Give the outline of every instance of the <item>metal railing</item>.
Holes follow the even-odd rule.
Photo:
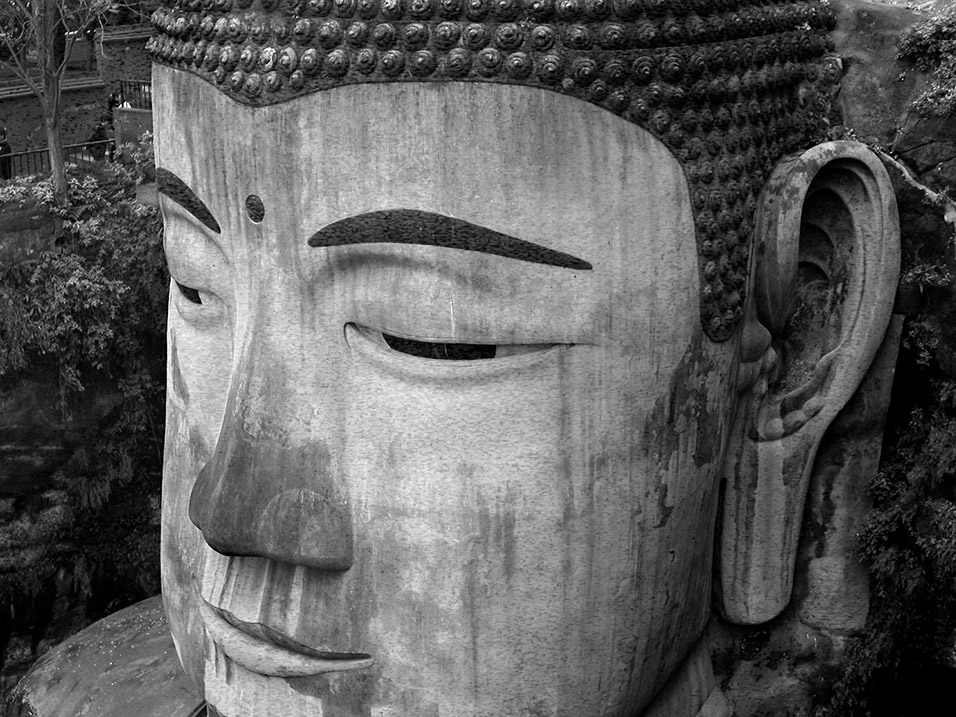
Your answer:
[[[43,148],[13,153],[4,157],[0,157],[0,174],[2,174],[3,162],[10,161],[10,177],[24,175],[42,174],[50,172],[49,153],[47,148]],[[107,160],[112,161],[115,149],[115,140],[108,139],[64,146],[64,154],[66,162],[80,165],[84,163],[91,163]]]
[[[149,81],[129,80],[119,80],[121,99],[120,107],[124,106],[123,103],[128,103],[129,107],[137,109],[152,110],[151,84]]]

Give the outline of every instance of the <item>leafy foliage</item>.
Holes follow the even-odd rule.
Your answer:
[[[135,201],[135,180],[144,173],[136,160],[149,161],[151,149],[126,147],[125,164],[110,165],[95,175],[69,174],[69,205],[55,202],[50,180],[24,178],[0,189],[0,204],[36,205],[56,215],[63,228],[56,246],[4,270],[0,277],[0,390],[8,390],[24,381],[51,382],[58,388],[60,415],[65,424],[88,416],[90,402],[98,405],[97,424],[84,427],[86,439],[55,475],[52,489],[18,499],[15,514],[0,527],[0,610],[29,626],[34,651],[44,635],[52,615],[53,596],[69,592],[87,609],[77,628],[124,605],[159,592],[158,562],[165,367],[165,321],[168,281],[162,249],[162,224],[157,208]],[[0,666],[9,632],[0,635]]]
[[[832,715],[919,715],[933,711],[927,707],[947,689],[946,664],[953,661],[952,651],[956,638],[956,472],[956,405],[953,381],[937,378],[926,385],[938,395],[928,406],[912,408],[910,422],[898,432],[880,473],[871,487],[875,505],[860,537],[860,555],[870,569],[872,609],[866,631],[849,649],[845,671],[837,688]]]
[[[956,115],[956,12],[951,9],[927,19],[908,28],[901,39],[900,48],[900,58],[914,61],[918,69],[931,74],[931,86],[917,101],[915,106],[919,111],[933,115]]]
[[[135,201],[130,171],[120,168],[108,170],[105,179],[70,176],[70,207],[65,209],[54,204],[49,181],[26,180],[0,190],[0,203],[31,200],[56,212],[63,221],[62,249],[43,253],[38,259],[8,268],[0,287],[5,299],[0,324],[0,377],[7,377],[28,367],[51,366],[58,370],[64,395],[84,390],[85,382],[137,372],[146,357],[162,347],[164,325],[166,278],[161,248],[161,220],[156,209]]]

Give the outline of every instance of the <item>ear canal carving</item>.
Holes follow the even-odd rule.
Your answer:
[[[780,162],[763,193],[757,217],[757,266],[753,300],[758,319],[770,332],[777,357],[772,374],[755,383],[760,388],[744,398],[736,419],[724,469],[725,487],[719,564],[722,608],[728,620],[745,624],[763,623],[779,614],[790,600],[801,523],[814,458],[824,432],[857,389],[879,347],[890,319],[899,269],[899,226],[894,193],[885,169],[871,152],[856,142],[830,142]]]

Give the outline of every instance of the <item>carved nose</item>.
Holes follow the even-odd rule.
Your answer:
[[[201,530],[208,545],[221,554],[235,556],[259,556],[283,562],[342,571],[352,566],[353,554],[352,526],[346,486],[338,483],[326,436],[294,437],[295,408],[289,405],[296,393],[267,379],[257,380],[247,366],[230,396],[214,455],[201,470],[190,496],[189,518]],[[252,396],[258,390],[276,393]]]

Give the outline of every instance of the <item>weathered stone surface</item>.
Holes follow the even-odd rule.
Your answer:
[[[925,116],[914,113],[908,113],[904,119],[899,129],[899,134],[892,147],[893,151],[904,156],[917,149],[940,143],[950,145],[956,144],[956,118],[940,116]],[[918,167],[914,167],[919,171],[923,171]]]
[[[869,600],[866,572],[856,557],[856,536],[870,505],[867,485],[879,468],[884,426],[889,405],[897,354],[904,319],[897,315],[891,324],[878,354],[859,389],[825,436],[816,460],[804,530],[798,574],[805,570],[805,582],[796,589],[795,611],[802,622],[830,634],[845,635],[862,629],[866,622]]]
[[[906,117],[900,129],[899,136],[893,146],[900,159],[913,169],[928,185],[938,190],[947,190],[951,193],[956,187],[956,118],[941,116],[924,116],[911,111]]]
[[[909,63],[898,59],[898,49],[901,33],[921,16],[907,8],[858,0],[835,0],[831,3],[837,15],[836,26],[832,33],[836,53],[842,58],[844,72],[837,100],[845,125],[854,131],[861,140],[889,147],[895,139],[902,117],[909,104],[926,86],[927,79]]]
[[[941,162],[925,173],[924,178],[930,184],[944,190],[952,191],[956,186],[956,159],[951,159],[946,161]]]
[[[942,141],[935,141],[914,148],[903,155],[903,159],[916,171],[921,174],[931,173],[937,173],[942,177],[947,176],[947,169],[949,164],[956,156],[956,144]]]
[[[775,333],[779,354],[790,357],[775,383],[776,390],[799,396],[801,382],[814,382],[813,374],[822,370],[828,350],[839,341],[857,340],[870,347],[872,357],[882,339],[882,332],[849,338],[850,326],[835,308],[831,293],[816,281],[827,276],[830,287],[842,286],[839,275],[866,272],[855,260],[889,271],[880,253],[899,249],[872,245],[870,237],[900,234],[895,200],[887,173],[874,155],[854,144],[858,151],[841,155],[852,172],[827,172],[834,145],[823,145],[777,167],[764,191],[776,198],[774,214],[758,226],[768,254],[793,267],[801,265],[807,285],[785,283],[783,277],[769,270],[757,280],[781,289],[775,300],[757,306],[765,325]],[[765,623],[780,614],[790,601],[794,567],[797,561],[799,531],[812,468],[824,432],[860,385],[865,369],[858,365],[856,373],[846,374],[829,386],[825,396],[833,402],[800,409],[801,418],[793,417],[786,404],[766,410],[739,446],[732,446],[727,465],[720,572],[724,616],[736,623],[749,624]],[[878,305],[894,301],[898,264],[876,282],[888,291],[873,296]],[[772,316],[789,314],[778,302],[791,304],[805,301],[784,324],[775,322]],[[802,227],[797,241],[781,227]],[[871,321],[861,312],[851,319],[867,326]],[[857,196],[872,196],[873,203],[859,203]],[[807,175],[814,176],[812,185],[803,185]],[[805,357],[793,365],[793,357],[799,354]]]
[[[202,703],[202,699],[191,692],[172,643],[160,597],[154,597],[120,611],[98,622],[46,653],[20,683],[7,704],[6,717],[63,717],[67,715],[107,717],[193,717]]]
[[[241,108],[197,77],[162,69],[155,75],[157,162],[192,190],[159,181],[167,224],[166,251],[174,279],[222,302],[223,313],[210,315],[178,288],[173,297],[165,488],[165,589],[172,627],[189,671],[224,715],[323,712],[328,715],[415,705],[418,714],[620,715],[645,711],[701,639],[709,607],[711,561],[722,426],[702,425],[700,416],[727,412],[736,390],[732,345],[700,342],[695,290],[674,295],[663,287],[696,285],[697,258],[689,209],[682,170],[664,146],[639,128],[586,103],[539,90],[495,84],[359,85],[311,95],[289,106]],[[502,253],[431,245],[413,227],[389,243],[353,244],[338,222],[404,207],[421,212],[427,229],[438,214],[492,229]],[[497,346],[494,359],[439,360],[391,345],[385,336],[407,338],[443,353],[444,344]],[[706,663],[686,672],[679,714],[696,714],[714,686]],[[272,148],[249,165],[228,148],[241,127]],[[324,168],[293,183],[263,182],[291,164]],[[228,251],[228,263],[190,253],[197,238]],[[307,661],[277,652],[274,640],[311,647]],[[200,137],[219,165],[182,153]],[[671,410],[688,443],[658,422]],[[236,310],[252,330],[242,337],[227,317]],[[318,274],[304,281],[292,267],[303,260]],[[635,433],[648,436],[639,451],[623,450]],[[266,275],[273,277],[267,293],[246,292]],[[505,240],[504,235],[540,245],[553,253]],[[235,350],[243,368],[224,373]],[[337,200],[310,201],[334,186]],[[321,656],[330,651],[347,656],[334,665]],[[308,238],[326,230],[332,247]],[[700,362],[724,367],[698,376]]]
[[[735,714],[741,717],[811,717],[815,693],[824,688],[829,666],[834,654],[834,641],[825,633],[803,625],[788,611],[775,621],[758,627],[742,628],[714,622],[709,633],[714,650],[714,663],[722,688],[735,705]]]
[[[420,714],[516,714],[531,708],[545,715],[695,714],[711,696],[706,663],[683,673],[679,656],[698,649],[708,611],[716,487],[726,444],[736,482],[724,520],[725,598],[746,619],[770,619],[787,604],[808,472],[820,433],[853,392],[877,347],[892,303],[897,266],[893,201],[880,163],[855,143],[825,145],[786,165],[770,192],[756,312],[788,348],[778,360],[765,329],[754,324],[736,341],[720,344],[699,338],[692,293],[669,291],[697,263],[685,227],[681,172],[657,140],[599,108],[552,93],[505,85],[351,86],[269,108],[240,108],[196,77],[156,70],[158,183],[167,220],[166,249],[173,277],[165,506],[164,579],[171,624],[188,671],[223,715],[389,710],[412,704]],[[788,322],[799,264],[811,263],[833,289],[851,275],[851,294],[796,328]],[[431,213],[495,229],[492,257],[456,239],[437,247]],[[405,207],[418,212],[426,226],[376,243],[359,223]],[[444,362],[416,353],[415,344],[440,352],[445,345],[507,346],[502,358]],[[755,386],[773,370],[786,378],[771,391],[748,394],[739,434],[729,424],[741,386]],[[287,184],[262,181],[302,162],[323,169]],[[667,677],[683,680],[673,707],[653,701]],[[515,256],[505,235],[545,246]],[[199,139],[218,165],[182,153]],[[789,243],[800,224],[814,227],[801,249]],[[828,387],[813,404],[801,392],[803,383]],[[237,151],[253,136],[271,152]],[[780,543],[767,563],[768,525]],[[291,656],[276,644],[312,647]],[[836,346],[842,360],[817,364]],[[626,669],[622,651],[643,656]],[[311,201],[334,186],[334,200]],[[757,436],[756,456],[741,447]],[[778,397],[797,390],[785,410]],[[846,227],[867,225],[867,239]]]

